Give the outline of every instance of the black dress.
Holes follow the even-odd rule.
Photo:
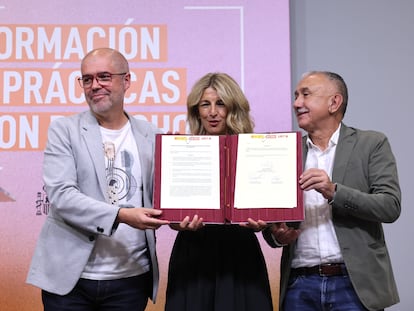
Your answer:
[[[253,230],[236,225],[207,225],[196,232],[188,231],[182,231],[178,232],[172,251],[169,268],[165,311],[171,311],[260,311],[273,310],[271,294],[265,261],[257,237]]]

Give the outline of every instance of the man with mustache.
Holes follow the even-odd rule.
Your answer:
[[[401,197],[396,164],[388,139],[381,133],[374,131],[365,131],[349,127],[343,123],[348,101],[348,93],[346,84],[341,76],[333,72],[316,71],[305,74],[296,87],[293,107],[296,114],[298,125],[308,133],[303,138],[304,171],[298,180],[304,193],[305,219],[302,223],[274,224],[263,233],[265,238],[272,247],[283,247],[281,266],[280,297],[281,310],[290,311],[332,310],[341,311],[381,310],[399,302],[399,299],[384,235],[382,224],[396,222],[401,212]]]

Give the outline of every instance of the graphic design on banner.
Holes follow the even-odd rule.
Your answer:
[[[0,302],[2,309],[13,311],[41,311],[42,307],[39,289],[25,284],[28,268],[38,236],[47,215],[52,207],[44,188],[42,177],[43,152],[47,139],[48,126],[56,119],[78,113],[89,109],[78,80],[81,75],[80,62],[87,52],[98,47],[110,47],[118,50],[128,59],[132,83],[125,96],[125,109],[132,117],[149,121],[163,131],[186,133],[186,97],[194,82],[208,72],[225,72],[232,76],[241,86],[249,100],[257,132],[289,131],[291,127],[291,108],[289,32],[289,2],[285,0],[266,0],[259,3],[245,0],[224,0],[215,6],[209,1],[190,0],[158,1],[139,0],[109,1],[98,0],[61,2],[46,0],[32,1],[24,0],[3,0],[0,4],[0,197],[2,251],[0,255],[0,275],[2,276]],[[160,287],[156,304],[148,303],[147,311],[164,310],[166,281],[169,256],[175,235],[167,226],[157,230],[157,245],[160,268]],[[277,304],[277,281],[271,279],[277,276],[277,254],[263,244],[264,256],[271,256],[268,267],[275,307]]]

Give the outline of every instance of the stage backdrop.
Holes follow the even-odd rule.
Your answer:
[[[256,125],[255,132],[291,130],[290,94],[289,9],[288,0],[216,0],[124,0],[120,1],[92,0],[57,1],[53,0],[0,0],[0,202],[0,237],[1,241],[0,262],[0,307],[8,311],[41,310],[40,290],[24,283],[38,234],[49,209],[49,203],[43,188],[41,169],[47,129],[53,119],[88,109],[78,83],[80,60],[92,48],[107,46],[120,50],[130,62],[132,83],[126,99],[126,110],[138,118],[147,119],[165,131],[185,131],[185,99],[191,85],[205,73],[214,71],[227,72],[239,82],[250,101]],[[158,252],[161,268],[161,285],[157,304],[148,306],[148,310],[163,310],[168,260],[175,233],[166,226],[158,231]],[[259,235],[268,265],[275,307],[277,303],[279,252],[268,247]]]

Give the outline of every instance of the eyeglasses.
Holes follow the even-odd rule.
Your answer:
[[[127,73],[128,72],[120,73],[99,72],[95,75],[84,75],[80,78],[78,78],[79,85],[83,88],[88,88],[92,86],[94,80],[96,79],[97,82],[102,86],[107,86],[111,84],[112,82],[112,76],[117,75],[126,75]]]

